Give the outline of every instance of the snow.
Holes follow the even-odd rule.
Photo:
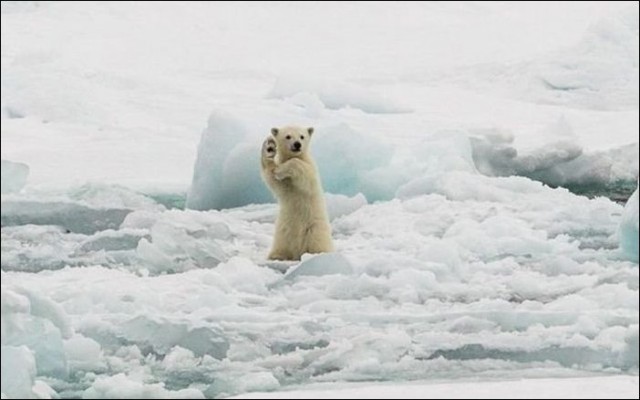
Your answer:
[[[352,197],[337,194],[325,193],[325,199],[327,210],[330,220],[333,220],[339,217],[350,214],[368,203],[362,192]]]
[[[638,18],[633,14],[638,11],[636,6],[629,4],[616,13],[607,14],[590,25],[580,40],[575,44],[560,49],[536,60],[520,62],[505,68],[496,64],[487,64],[480,68],[479,80],[472,84],[487,90],[499,90],[525,100],[548,104],[561,104],[573,107],[601,110],[626,109],[638,105],[638,71],[639,65]]]
[[[92,386],[84,392],[82,398],[87,399],[203,399],[205,398],[201,392],[195,389],[186,389],[174,391],[165,389],[162,384],[144,384],[130,378],[123,374],[119,374],[111,377],[99,378]]]
[[[393,101],[363,87],[339,81],[323,80],[314,81],[307,78],[286,76],[278,79],[268,96],[272,98],[284,99],[294,97],[294,101],[300,102],[309,108],[310,103],[318,109],[315,113],[320,112],[323,107],[334,110],[344,108],[355,108],[368,113],[407,113],[413,111],[405,106],[398,105],[397,101]]]
[[[622,249],[631,260],[638,262],[639,252],[638,245],[639,247],[639,199],[638,190],[637,188],[625,205],[619,228],[620,244]]]
[[[2,261],[2,397],[81,398],[214,398],[250,392],[274,392],[278,395],[317,395],[358,397],[404,390],[410,396],[462,396],[573,395],[637,397],[638,343],[637,191],[625,207],[603,196],[611,186],[636,187],[638,174],[638,5],[611,2],[483,3],[322,4],[156,3],[2,2]],[[260,146],[272,127],[286,124],[316,127],[311,150],[320,170],[337,252],[304,257],[300,262],[267,262],[278,207],[258,174]],[[598,197],[588,198],[568,191],[595,186]]]
[[[343,256],[338,253],[327,253],[308,257],[304,257],[298,265],[288,270],[284,277],[285,280],[294,280],[300,277],[315,276],[319,276],[335,274],[349,275],[353,272],[352,267],[348,260]]]
[[[560,379],[539,379],[517,380],[494,382],[478,382],[472,381],[461,383],[417,383],[400,384],[350,385],[344,388],[337,389],[319,386],[315,389],[294,390],[268,393],[263,393],[254,392],[232,398],[251,398],[266,399],[270,398],[289,399],[335,399],[360,398],[364,399],[391,398],[405,399],[472,398],[492,399],[499,398],[511,399],[516,398],[582,398],[589,399],[612,398],[638,398],[638,378],[629,376],[612,377],[600,376],[586,378]]]
[[[38,373],[63,377],[67,367],[73,388],[49,381],[52,388],[70,395],[114,396],[109,379],[124,373],[126,395],[168,390],[198,390],[208,398],[251,391],[269,391],[308,383],[470,378],[504,379],[530,377],[580,376],[586,373],[636,373],[638,366],[638,264],[620,258],[616,233],[623,207],[605,198],[589,199],[521,177],[488,177],[467,172],[445,173],[432,182],[418,181],[398,199],[353,207],[332,221],[338,252],[304,257],[302,263],[264,264],[275,220],[275,205],[259,205],[216,211],[138,209],[120,228],[88,234],[63,234],[51,227],[29,225],[3,228],[3,284],[12,289],[3,291],[3,325],[17,330],[15,335],[3,335],[3,345],[27,345],[34,352]],[[52,271],[40,262],[53,252],[66,259],[62,269]],[[19,260],[38,274],[20,272],[4,258]],[[6,324],[18,317],[41,324]],[[53,234],[54,241],[44,242],[42,234]]]
[[[513,134],[511,146],[519,155],[543,157],[546,149],[555,154],[559,120],[575,149],[597,160],[610,157],[606,151],[633,145],[631,152],[637,161],[638,102],[637,5],[617,3],[522,5],[506,8],[493,3],[442,6],[434,4],[398,6],[392,14],[381,5],[363,10],[359,5],[342,5],[339,19],[331,7],[322,5],[262,7],[201,4],[190,8],[168,4],[155,7],[151,16],[145,5],[78,5],[37,3],[25,8],[3,5],[2,159],[18,160],[30,166],[29,186],[52,188],[79,186],[88,181],[123,185],[145,191],[173,189],[203,191],[207,181],[216,182],[223,177],[206,178],[206,161],[197,161],[204,171],[194,174],[199,138],[213,109],[226,135],[238,135],[229,117],[248,129],[246,140],[234,136],[221,141],[210,161],[236,169],[239,176],[250,178],[245,186],[223,182],[223,197],[239,196],[244,204],[270,200],[255,176],[257,139],[266,136],[272,126],[287,123],[310,123],[318,128],[348,126],[368,142],[383,142],[399,162],[428,134],[456,131],[473,138],[478,131],[497,130]],[[385,182],[384,194],[391,198],[407,166],[397,162],[389,172],[385,156],[372,161],[380,170],[366,178],[381,186]],[[593,176],[613,180],[638,174],[633,158],[607,172],[609,162],[572,180]],[[319,24],[311,29],[301,21],[322,21],[335,20],[332,30]],[[580,85],[576,90],[551,89],[542,80],[558,85]],[[211,208],[204,199],[192,199],[191,209]],[[384,197],[362,186],[360,191],[371,201]],[[190,22],[188,30],[173,25],[176,16]],[[323,181],[328,189],[339,176],[330,173]],[[350,12],[366,22],[353,29]],[[354,195],[334,187],[329,192]],[[555,164],[563,164],[569,160],[559,157]],[[402,19],[403,30],[393,26]]]
[[[1,189],[1,194],[16,192],[20,191],[25,185],[29,172],[29,168],[26,164],[13,162],[5,160],[1,160],[1,169],[2,173],[1,180],[2,184]]]

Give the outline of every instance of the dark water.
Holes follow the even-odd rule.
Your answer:
[[[635,190],[637,186],[637,181],[616,181],[616,182],[605,184],[597,184],[593,183],[585,184],[573,184],[563,186],[573,193],[591,198],[600,197],[607,197],[613,201],[624,205]]]
[[[149,197],[158,203],[163,205],[169,209],[185,209],[186,199],[186,193],[154,193],[145,195]]]

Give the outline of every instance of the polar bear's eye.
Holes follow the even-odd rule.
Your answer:
[[[304,136],[301,136],[300,139],[303,140],[304,140]]]
[[[291,138],[290,134],[289,136],[288,134],[286,137],[287,140],[290,140]]]

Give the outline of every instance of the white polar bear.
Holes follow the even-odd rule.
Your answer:
[[[274,242],[268,258],[274,260],[299,260],[303,253],[317,253],[333,251],[330,225],[323,195],[323,191],[316,166],[309,152],[309,143],[314,129],[291,126],[281,128],[272,128],[270,137],[265,140],[262,150],[262,177],[279,202],[280,209],[276,224]]]

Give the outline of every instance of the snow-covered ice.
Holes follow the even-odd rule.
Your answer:
[[[2,261],[2,398],[214,398],[250,392],[275,392],[279,395],[364,396],[371,393],[490,394],[509,398],[525,392],[568,394],[637,396],[639,325],[638,190],[624,206],[605,197],[607,188],[638,187],[638,5],[609,2],[493,3],[303,4],[2,2]],[[259,175],[259,148],[272,127],[292,123],[316,127],[311,148],[320,171],[337,251],[289,263],[266,261],[278,208]],[[570,192],[596,187],[598,196],[590,198]]]
[[[623,207],[604,198],[589,199],[521,177],[486,177],[466,172],[456,172],[413,183],[397,200],[356,206],[332,220],[338,253],[305,258],[299,265],[293,265],[286,274],[263,265],[274,224],[275,205],[252,206],[219,211],[133,210],[119,229],[91,234],[62,234],[50,227],[31,225],[3,228],[3,296],[3,319],[27,318],[20,335],[2,335],[13,346],[26,345],[45,361],[37,362],[52,389],[71,395],[112,396],[108,390],[110,379],[126,380],[135,391],[197,390],[208,397],[252,391],[275,390],[296,383],[430,379],[573,376],[589,373],[636,373],[638,366],[638,267],[619,254],[617,232]],[[49,272],[39,252],[58,254],[66,268]],[[47,232],[58,239],[47,242],[39,238]],[[26,274],[23,266],[42,271],[37,274]],[[48,337],[44,348],[35,338]]]
[[[491,382],[478,382],[474,381],[447,383],[371,384],[353,384],[338,389],[317,384],[314,388],[305,388],[298,390],[259,393],[255,392],[233,397],[238,398],[269,399],[267,398],[288,399],[378,399],[383,398],[414,399],[473,398],[481,399],[554,398],[582,398],[587,399],[626,398],[630,399],[638,397],[638,377],[618,376],[611,377],[598,377],[563,379],[540,379],[514,380]]]

